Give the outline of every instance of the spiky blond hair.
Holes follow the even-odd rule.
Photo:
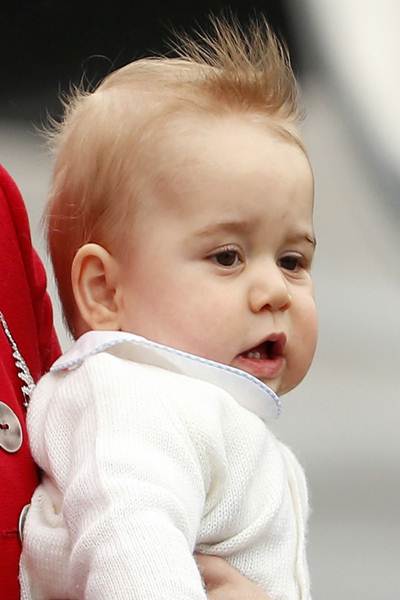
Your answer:
[[[297,88],[286,48],[270,30],[265,20],[254,21],[245,33],[235,20],[211,18],[211,33],[200,32],[195,39],[180,35],[174,45],[177,58],[154,57],[137,60],[112,73],[91,93],[77,88],[64,103],[65,113],[61,122],[54,125],[49,135],[55,156],[52,187],[45,215],[48,245],[67,324],[74,334],[75,306],[70,276],[72,262],[77,249],[87,242],[98,242],[111,251],[115,248],[140,196],[141,185],[145,177],[152,177],[151,170],[143,164],[143,157],[155,138],[154,134],[175,116],[241,114],[256,117],[280,135],[301,145],[296,132],[296,124],[300,117],[297,98]]]

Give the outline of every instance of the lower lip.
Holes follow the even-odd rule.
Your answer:
[[[271,359],[262,359],[248,358],[244,356],[237,356],[231,364],[233,366],[249,373],[259,379],[273,379],[280,375],[283,369],[285,362],[285,358],[281,356]]]

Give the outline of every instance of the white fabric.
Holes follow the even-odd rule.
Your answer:
[[[279,416],[281,409],[280,399],[271,389],[251,375],[236,368],[209,360],[189,353],[172,348],[130,333],[110,331],[93,331],[81,337],[79,341],[67,352],[55,362],[51,369],[54,372],[78,367],[88,357],[101,351],[110,350],[115,355],[140,363],[149,364],[207,381],[221,387],[234,395],[244,408],[249,409],[263,419],[274,418]]]
[[[22,598],[37,600],[85,599],[90,600],[205,600],[206,596],[192,554],[196,551],[222,556],[249,578],[260,584],[274,600],[309,600],[309,584],[305,553],[305,526],[307,515],[307,493],[303,473],[292,453],[275,438],[260,418],[243,406],[252,406],[242,394],[259,396],[255,406],[260,410],[262,395],[270,413],[276,404],[276,394],[246,374],[127,334],[91,332],[76,342],[72,351],[55,363],[53,370],[39,382],[28,411],[28,426],[33,456],[46,475],[36,491],[25,523],[21,572]],[[139,350],[146,360],[138,359]]]

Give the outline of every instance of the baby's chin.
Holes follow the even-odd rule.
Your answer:
[[[273,380],[264,378],[257,378],[261,381],[279,396],[281,396],[288,393],[292,390],[297,386],[299,382],[297,380],[294,384],[293,381],[289,381],[285,377],[279,378]]]
[[[291,380],[289,381],[284,378],[278,382],[273,382],[263,381],[268,386],[279,396],[281,396],[290,392],[300,384],[304,377],[304,376],[299,379],[297,377],[295,381]]]
[[[286,391],[279,382],[268,380],[264,378],[259,378],[260,380],[261,381],[279,396],[287,392]]]

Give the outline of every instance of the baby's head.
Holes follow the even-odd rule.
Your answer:
[[[214,37],[203,47],[186,42],[179,59],[157,58],[139,60],[109,75],[93,93],[77,93],[71,101],[55,139],[56,157],[52,191],[47,211],[49,246],[67,322],[75,337],[88,330],[127,330],[170,346],[248,371],[282,394],[301,382],[311,363],[316,341],[316,315],[310,270],[315,243],[312,224],[313,180],[311,169],[296,128],[299,117],[296,96],[296,84],[285,52],[265,26],[255,27],[247,38],[236,27],[216,22]]]

